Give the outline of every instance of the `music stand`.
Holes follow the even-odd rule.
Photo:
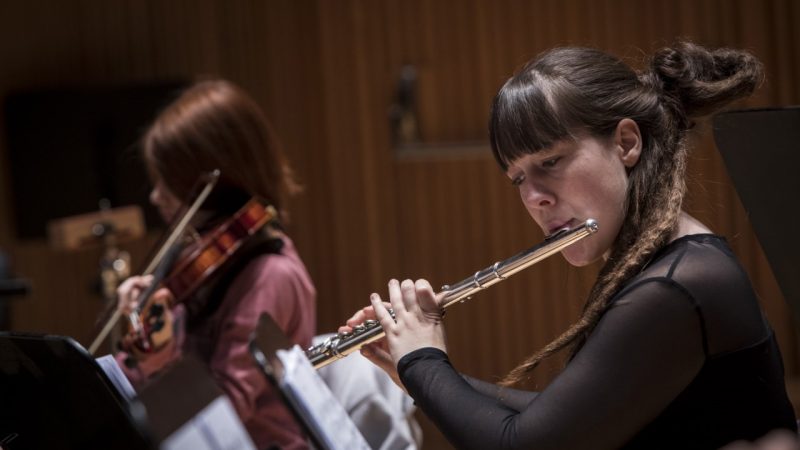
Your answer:
[[[4,330],[8,328],[7,301],[14,297],[27,295],[30,290],[30,283],[27,279],[17,278],[13,278],[8,258],[4,252],[0,251],[0,330]]]
[[[56,250],[72,251],[94,246],[102,243],[100,228],[112,230],[114,236],[115,244],[139,238],[145,234],[145,223],[143,211],[139,206],[131,205],[105,209],[93,212],[53,220],[47,223],[48,242]]]
[[[91,356],[72,338],[61,336],[0,332],[0,445],[5,450],[45,449],[76,449],[109,448],[124,450],[141,450],[154,448],[145,427],[144,411],[138,402],[125,400]]]
[[[6,297],[27,295],[30,290],[30,282],[26,279],[15,278],[17,279],[0,279],[0,301],[5,300]]]
[[[297,345],[292,345],[269,314],[261,314],[259,325],[250,346],[251,354],[265,375],[281,394],[285,403],[314,444],[316,448],[324,450],[355,449],[370,450],[369,446],[342,406],[334,397],[303,352]]]
[[[739,110],[717,114],[713,120],[714,137],[732,180],[783,295],[794,311],[796,322],[800,323],[800,278],[797,272],[795,261],[800,250],[800,237],[791,229],[800,219],[800,211],[792,198],[800,192],[800,156],[798,145],[800,141],[800,107]]]

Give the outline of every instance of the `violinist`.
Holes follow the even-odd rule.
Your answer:
[[[152,307],[142,314],[142,321],[155,326],[143,328],[158,331],[158,340],[148,334],[143,343],[135,333],[123,338],[123,350],[116,358],[132,383],[137,386],[184,354],[191,353],[207,364],[213,377],[232,402],[241,420],[257,447],[305,448],[307,443],[299,427],[263,375],[254,364],[248,351],[248,345],[261,313],[269,313],[291,341],[308,347],[315,330],[315,288],[291,240],[280,228],[279,221],[273,221],[251,236],[186,298],[176,303],[174,292],[164,286],[155,290],[148,302]],[[192,246],[197,246],[253,199],[276,208],[278,219],[284,218],[287,198],[298,191],[289,166],[266,118],[255,102],[239,88],[227,81],[202,81],[188,88],[156,118],[143,137],[143,156],[153,185],[150,198],[164,220],[171,223],[186,204],[196,180],[218,168],[221,174],[214,189],[190,222],[196,239],[181,252],[182,257],[191,254]],[[132,276],[118,287],[118,306],[126,314],[136,311],[141,293],[153,284],[153,276]]]

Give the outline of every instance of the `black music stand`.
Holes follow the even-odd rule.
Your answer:
[[[285,403],[309,437],[316,449],[324,450],[355,449],[369,450],[369,446],[342,406],[336,399],[313,368],[303,352],[297,346],[293,346],[274,321],[268,314],[262,314],[257,330],[250,347],[251,354],[265,375],[281,394]],[[291,361],[293,355],[301,364],[293,368],[287,368],[285,362]]]
[[[793,228],[800,219],[800,211],[796,197],[800,190],[800,107],[792,107],[743,110],[720,113],[713,118],[714,137],[740,198],[781,290],[794,312],[796,323],[800,324],[800,275],[797,269],[797,257],[800,252],[800,238]]]
[[[141,450],[155,448],[145,429],[144,410],[138,402],[124,399],[89,353],[69,337],[0,332],[0,447],[6,450],[43,449],[104,449]]]
[[[30,290],[30,283],[24,279],[0,279],[0,330],[5,330],[9,328],[8,311],[8,301],[15,297],[26,295]]]
[[[26,295],[30,290],[30,284],[28,280],[19,278],[13,278],[8,257],[4,252],[0,251],[0,330],[5,330],[9,328],[8,321],[8,306],[7,301],[14,297]]]
[[[7,297],[26,295],[30,290],[30,282],[25,279],[15,278],[17,279],[0,279],[0,300],[3,300]]]

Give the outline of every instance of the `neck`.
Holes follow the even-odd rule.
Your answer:
[[[684,211],[682,211],[678,221],[678,226],[670,239],[670,242],[687,235],[698,234],[713,233],[710,229],[702,223]]]

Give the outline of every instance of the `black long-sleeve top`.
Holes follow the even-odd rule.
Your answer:
[[[443,351],[431,348],[420,349],[402,357],[398,367],[401,379],[413,399],[457,448],[493,449],[716,448],[738,439],[753,440],[776,428],[796,429],[794,412],[785,392],[782,360],[771,329],[764,318],[749,280],[722,237],[706,234],[681,237],[659,251],[641,273],[629,281],[617,295],[586,342],[557,378],[540,393],[505,389],[458,374]]]

